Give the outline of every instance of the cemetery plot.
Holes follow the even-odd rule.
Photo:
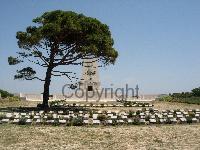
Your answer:
[[[0,123],[4,124],[7,123],[9,124],[30,125],[30,124],[35,125],[41,124],[48,125],[64,125],[68,126],[93,125],[129,125],[134,124],[132,125],[147,124],[145,125],[154,124],[165,124],[196,123],[200,123],[200,113],[199,109],[187,110],[166,110],[158,111],[157,109],[149,108],[143,108],[136,111],[113,111],[87,110],[81,111],[83,110],[75,111],[71,110],[61,111],[50,111],[46,112],[42,111],[18,112],[7,112],[9,113],[1,112],[0,115]]]

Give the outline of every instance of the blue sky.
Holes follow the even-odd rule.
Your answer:
[[[61,0],[1,0],[0,5],[0,17],[1,21],[0,26],[0,65],[1,69],[0,74],[0,88],[13,92],[40,93],[43,91],[43,84],[39,81],[24,81],[12,80],[16,70],[21,67],[9,66],[7,62],[7,57],[15,54],[18,49],[17,45],[17,41],[15,37],[17,31],[23,31],[27,26],[32,25],[32,19],[40,15],[44,12],[58,9],[65,10],[69,10],[84,14],[98,19],[109,26],[113,36],[115,43],[114,47],[119,51],[119,57],[115,65],[100,69],[100,78],[102,83],[102,87],[110,87],[111,82],[116,87],[124,87],[127,82],[131,88],[139,84],[141,94],[151,94],[175,92],[185,91],[189,91],[193,88],[200,86],[200,1],[198,0],[120,0]],[[64,83],[68,83],[67,78],[53,78],[51,88],[51,93],[60,93]],[[75,68],[65,67],[66,71],[70,69],[80,75],[80,69]],[[38,68],[39,75],[43,75],[45,70]]]

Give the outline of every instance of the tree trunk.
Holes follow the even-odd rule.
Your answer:
[[[49,89],[51,81],[51,74],[53,69],[54,68],[49,66],[47,69],[45,80],[44,87],[43,98],[43,102],[42,107],[44,108],[48,108],[49,107],[48,103],[49,97]]]

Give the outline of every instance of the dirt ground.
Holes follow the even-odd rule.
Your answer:
[[[8,125],[0,125],[0,149],[15,149],[19,150],[26,149],[64,149],[73,150],[82,149],[86,150],[90,149],[103,150],[122,150],[145,149],[165,149],[196,150],[200,149],[200,125],[173,125],[151,126],[116,126],[118,127],[111,126],[107,127],[103,126],[89,127],[67,127],[61,126],[57,127],[51,126],[30,126]]]
[[[54,150],[59,149],[75,150],[79,149],[84,150],[94,149],[99,150],[123,150],[146,149],[150,150],[157,149],[161,149],[200,150],[200,124],[186,125],[160,125],[138,126],[130,125],[132,126],[86,126],[78,127],[56,126],[23,126],[7,124],[0,124],[0,150],[13,149],[18,150],[31,149],[50,149]],[[154,102],[154,108],[161,110],[166,109],[200,109],[200,105],[195,105],[179,103]],[[37,105],[37,102],[12,102],[0,101],[0,108],[11,107],[32,107]],[[96,108],[103,110],[133,110],[139,108],[112,108]]]

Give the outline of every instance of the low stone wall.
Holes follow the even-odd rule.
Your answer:
[[[74,101],[81,102],[81,101],[98,102],[113,102],[120,98],[114,96],[109,93],[105,95],[106,94],[102,94],[102,95],[99,99],[99,97],[96,93],[93,97],[90,92],[88,95],[83,95],[85,96],[81,97],[81,93],[78,93],[75,97],[75,95],[70,96],[72,95],[69,94],[65,96],[64,96],[61,94],[53,94],[51,98],[48,100],[52,101],[59,100]],[[42,94],[26,94],[20,93],[20,98],[29,101],[42,101],[43,99],[43,98]],[[133,98],[128,98],[128,101],[148,102],[156,100],[155,99],[155,97],[151,96],[152,97],[148,96],[146,97],[141,95],[139,99]]]

